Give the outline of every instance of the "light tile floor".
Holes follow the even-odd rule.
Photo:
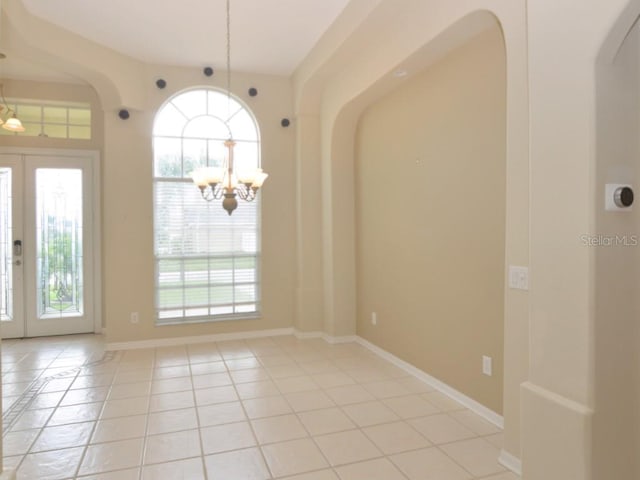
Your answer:
[[[330,345],[322,340],[299,340],[291,336],[104,353],[101,336],[84,335],[41,339],[2,341],[2,355],[5,467],[17,468],[19,480],[42,480],[248,480],[279,479],[302,480],[517,480],[497,463],[503,435],[497,427],[357,344]]]

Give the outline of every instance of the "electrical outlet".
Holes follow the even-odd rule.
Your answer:
[[[483,355],[482,358],[482,372],[483,374],[488,376],[492,376],[492,358],[488,356]]]
[[[130,316],[130,323],[134,324],[138,324],[139,322],[139,316],[138,312],[132,312]]]
[[[372,312],[371,317],[371,321],[372,325],[376,326],[377,324],[377,314],[376,312]]]

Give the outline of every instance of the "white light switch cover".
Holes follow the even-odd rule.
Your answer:
[[[509,287],[513,289],[528,290],[529,283],[528,278],[528,267],[514,266],[509,266]]]

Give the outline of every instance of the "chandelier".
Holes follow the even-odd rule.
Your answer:
[[[236,175],[234,171],[234,148],[235,144],[229,128],[229,138],[223,143],[227,150],[224,167],[202,167],[195,170],[191,173],[192,180],[200,190],[203,200],[210,201],[223,199],[222,205],[229,215],[238,207],[237,197],[244,201],[251,202],[256,198],[257,192],[268,176],[261,168],[257,168],[251,173]],[[226,0],[226,50],[227,100],[229,105],[231,101],[230,19],[230,0]]]

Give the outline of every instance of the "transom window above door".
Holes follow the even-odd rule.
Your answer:
[[[238,172],[255,170],[260,164],[259,130],[252,113],[238,101],[215,89],[194,89],[176,95],[166,102],[156,115],[153,132],[155,297],[156,323],[160,325],[257,317],[260,311],[259,260],[259,199],[251,203],[244,203],[230,216],[217,204],[204,201],[189,175],[198,167],[223,167],[225,159],[224,141],[232,137],[235,142],[235,165]]]
[[[91,140],[92,136],[91,125],[92,121],[91,114],[91,105],[86,103],[65,102],[42,100],[38,101],[25,99],[7,99],[7,108],[14,112],[21,122],[25,129],[22,133],[0,129],[0,136],[18,136],[41,137],[75,140]]]

